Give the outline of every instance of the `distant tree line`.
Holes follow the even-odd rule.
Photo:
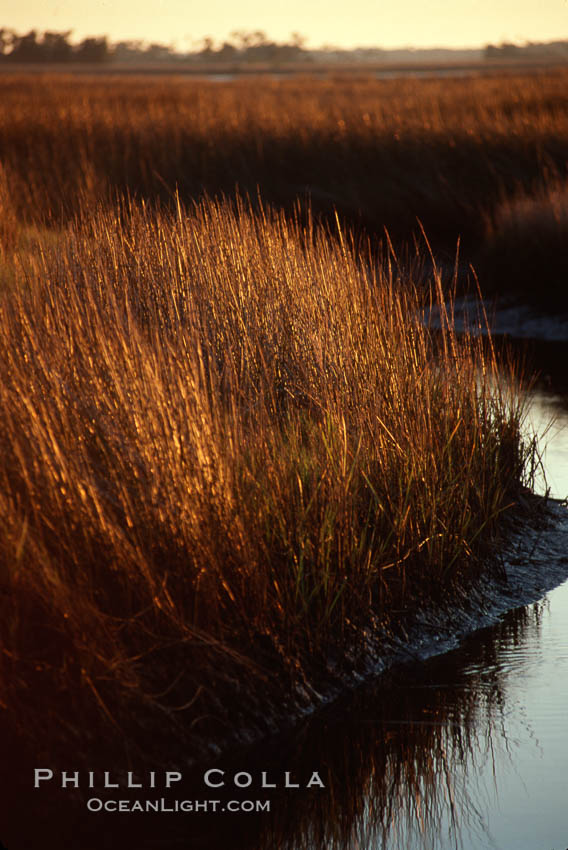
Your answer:
[[[223,61],[255,62],[264,63],[305,61],[310,59],[311,53],[305,49],[305,38],[298,33],[292,33],[289,42],[279,43],[269,39],[263,30],[252,31],[236,30],[231,33],[230,41],[225,41],[216,48],[211,38],[203,38],[201,50],[193,54],[193,58],[212,62]]]
[[[209,37],[202,39],[197,49],[184,54],[177,52],[170,46],[133,40],[110,43],[106,37],[88,37],[77,43],[70,42],[72,30],[61,32],[39,32],[34,29],[22,35],[3,27],[0,31],[0,62],[45,63],[87,62],[94,63],[111,61],[116,62],[159,62],[177,60],[208,62],[290,62],[309,59],[310,54],[304,47],[304,39],[299,33],[293,33],[288,43],[278,43],[269,39],[263,31],[236,31],[231,34],[231,39],[218,45]]]
[[[103,62],[110,58],[111,52],[109,44],[106,37],[87,37],[77,44],[70,43],[71,30],[64,32],[55,32],[47,31],[42,33],[32,30],[22,36],[11,30],[3,27],[0,31],[0,61],[7,62],[48,63],[56,62],[63,63],[75,61],[94,62]]]
[[[32,30],[22,35],[8,28],[0,28],[0,63],[63,63],[76,62],[99,63],[155,63],[180,61],[211,64],[252,63],[277,65],[297,62],[348,61],[358,63],[400,61],[445,61],[458,58],[476,60],[481,58],[481,50],[383,50],[379,48],[363,48],[351,50],[329,47],[316,50],[306,48],[304,36],[293,32],[288,41],[279,43],[269,38],[264,31],[234,30],[228,39],[218,44],[210,37],[202,38],[193,50],[183,53],[176,51],[172,46],[136,40],[129,40],[112,43],[105,37],[88,37],[76,43],[71,42],[72,30],[61,32]],[[568,41],[555,41],[546,43],[528,43],[521,45],[506,42],[498,45],[489,44],[483,51],[484,59],[547,59],[568,60]]]
[[[498,45],[489,45],[485,48],[484,55],[485,59],[549,59],[568,60],[568,41],[545,42],[547,43],[531,42],[521,45],[505,42]]]

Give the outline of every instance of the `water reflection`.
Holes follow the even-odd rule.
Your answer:
[[[527,372],[536,374],[538,378],[536,388],[529,396],[530,408],[526,426],[541,437],[541,446],[543,450],[543,468],[535,483],[535,491],[541,495],[548,491],[551,498],[564,499],[568,498],[568,372],[566,368],[568,345],[567,341],[540,339],[542,340],[509,340],[510,346],[517,356],[526,364]],[[568,337],[568,331],[564,327],[564,335]]]
[[[330,785],[326,793],[299,800],[281,800],[271,829],[256,846],[265,850],[272,846],[285,850],[343,850],[375,848],[417,850],[495,847],[487,814],[499,790],[497,778],[502,772],[514,772],[519,739],[533,736],[530,720],[523,718],[527,728],[511,730],[508,679],[519,675],[519,665],[541,663],[526,649],[538,644],[545,604],[541,603],[509,613],[497,627],[479,633],[456,651],[415,666],[405,666],[393,671],[372,690],[363,689],[348,702],[334,707],[327,717],[306,727],[301,748],[303,762],[328,764]]]
[[[543,470],[537,476],[535,484],[535,491],[543,495],[547,490],[552,498],[563,499],[568,498],[568,410],[567,397],[554,392],[539,390],[531,397],[530,413],[528,419],[528,426],[537,434],[543,435],[541,441],[543,453]]]

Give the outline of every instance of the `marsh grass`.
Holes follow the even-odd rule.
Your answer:
[[[522,295],[538,307],[568,310],[568,256],[566,250],[568,238],[568,187],[565,181],[551,180],[547,185],[532,192],[526,191],[504,200],[488,218],[487,233],[481,263],[491,281],[509,278],[511,289]]]
[[[260,77],[223,84],[180,78],[69,77],[53,75],[6,76],[0,79],[0,159],[11,186],[10,199],[19,220],[53,223],[67,220],[94,203],[128,193],[151,200],[170,201],[177,189],[185,201],[204,195],[234,194],[236,184],[253,198],[259,186],[262,197],[291,213],[299,198],[318,215],[333,220],[334,208],[346,223],[377,233],[386,225],[393,237],[408,239],[420,218],[431,240],[452,254],[459,234],[469,255],[485,235],[484,220],[503,199],[546,186],[552,174],[565,178],[568,134],[566,71],[509,76],[435,80],[315,79],[301,76],[279,81]]]
[[[37,238],[26,245],[27,264],[14,263],[19,285],[0,291],[0,617],[3,651],[3,702],[47,739],[94,748],[100,726],[109,740],[144,742],[145,755],[163,758],[183,742],[188,757],[245,725],[291,697],[297,684],[311,686],[332,652],[354,659],[365,648],[365,631],[378,623],[393,628],[411,608],[466,593],[495,541],[499,520],[521,491],[532,450],[520,440],[523,409],[513,375],[502,376],[491,348],[477,335],[456,336],[448,317],[436,333],[423,321],[433,300],[446,317],[439,275],[430,288],[414,285],[392,256],[379,265],[354,250],[353,240],[339,226],[333,231],[242,201],[205,201],[186,210],[178,198],[175,211],[136,202],[94,208],[53,240]],[[93,723],[93,741],[86,743],[86,717]]]

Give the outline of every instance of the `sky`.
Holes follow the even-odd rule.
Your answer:
[[[31,29],[60,31],[73,30],[72,41],[88,36],[107,35],[113,41],[133,38],[170,44],[181,50],[194,49],[200,40],[209,35],[219,44],[235,30],[263,30],[272,39],[279,42],[288,40],[293,31],[305,36],[307,46],[335,45],[340,47],[375,46],[389,48],[406,46],[423,47],[479,47],[488,43],[538,41],[568,39],[568,0],[347,0],[251,0],[84,0],[18,0],[8,3],[9,10],[0,11],[0,25],[23,33]]]

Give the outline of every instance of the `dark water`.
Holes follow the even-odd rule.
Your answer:
[[[53,784],[50,791],[8,788],[9,771],[3,766],[4,785],[0,802],[0,840],[10,850],[33,848],[220,848],[251,850],[501,850],[565,850],[568,846],[568,580],[534,604],[508,612],[496,626],[474,633],[455,650],[424,662],[401,665],[372,685],[366,685],[304,723],[296,732],[234,755],[229,762],[209,765],[225,772],[211,775],[214,781],[225,780],[225,787],[207,788],[202,774],[184,777],[170,792],[163,789],[163,775],[159,773],[156,790],[111,792],[115,799],[164,799],[169,807],[177,799],[192,802],[193,812],[106,814],[88,811],[85,798],[108,799],[96,789],[82,800]],[[545,375],[545,387],[533,396],[529,426],[541,431],[550,423],[543,457],[547,479],[536,484],[559,499],[568,496],[568,407],[562,382],[553,387]],[[231,805],[254,809],[258,801],[271,810],[228,812]],[[208,811],[195,811],[195,801],[208,806]],[[232,777],[238,781],[251,786],[238,789]],[[305,787],[316,772],[319,781]],[[263,779],[277,788],[262,788]]]
[[[532,396],[529,419],[529,423],[535,432],[542,435],[543,457],[543,468],[536,481],[535,491],[542,493],[548,491],[553,498],[564,499],[568,498],[568,396],[551,390],[547,391],[540,390]]]

